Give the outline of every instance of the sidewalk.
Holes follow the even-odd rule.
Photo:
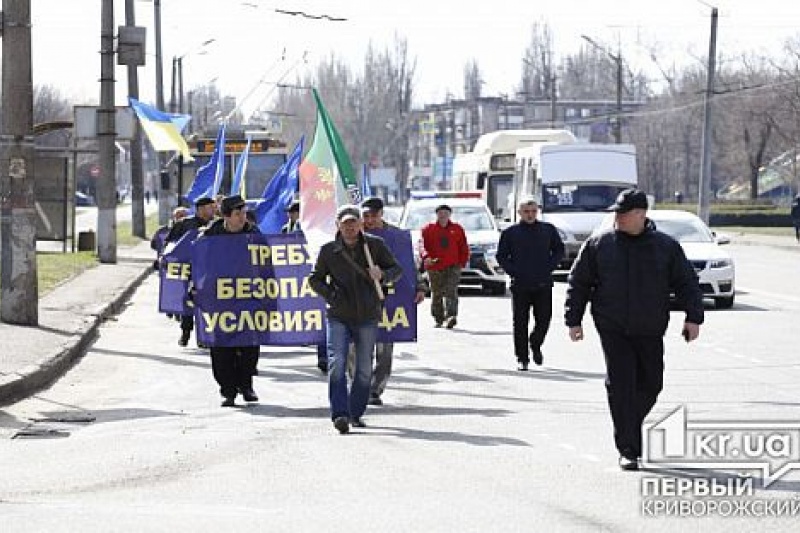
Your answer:
[[[83,273],[57,288],[39,301],[39,327],[23,327],[0,323],[0,406],[26,397],[44,388],[59,378],[83,353],[93,340],[101,323],[122,310],[124,303],[146,277],[152,273],[153,253],[147,241],[132,248],[119,248],[117,265],[100,265]],[[734,244],[765,246],[800,251],[800,245],[791,237],[733,233],[727,233]],[[724,228],[720,228],[719,233],[725,233]]]
[[[119,247],[116,265],[100,264],[57,287],[39,301],[39,327],[18,326],[0,323],[0,405],[5,405],[28,396],[44,388],[59,378],[84,352],[93,340],[99,327],[105,320],[121,311],[124,303],[146,277],[151,274],[154,255],[146,240],[134,247]]]

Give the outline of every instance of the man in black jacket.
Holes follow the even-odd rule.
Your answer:
[[[253,388],[252,379],[255,374],[260,350],[260,346],[217,347],[210,347],[213,375],[220,388],[220,392],[224,399],[222,403],[222,407],[234,407],[237,393],[241,393],[245,402],[258,402],[258,397]],[[202,232],[200,239],[212,236],[238,235],[244,233],[260,233],[259,228],[247,220],[245,202],[241,196],[235,195],[223,199],[220,203],[220,211],[223,218],[217,220]]]
[[[361,209],[355,205],[344,205],[337,211],[336,220],[338,231],[334,240],[322,246],[314,268],[309,277],[310,286],[327,301],[327,325],[329,396],[332,420],[337,430],[343,434],[348,432],[351,424],[356,427],[365,427],[362,417],[366,409],[369,396],[372,373],[372,357],[375,347],[378,325],[382,312],[382,300],[378,293],[376,284],[396,282],[403,273],[396,259],[381,238],[366,234],[362,230]],[[355,370],[351,389],[348,394],[346,368],[349,342],[355,343]]]
[[[518,211],[520,222],[507,228],[501,233],[496,259],[511,278],[514,345],[519,371],[528,371],[530,348],[536,365],[541,365],[543,361],[541,347],[547,334],[552,316],[552,273],[564,257],[564,245],[556,229],[552,224],[536,220],[539,205],[533,197],[526,197],[519,202]],[[530,335],[528,331],[531,308],[534,316],[534,327]]]
[[[174,224],[167,235],[164,244],[176,242],[187,233],[192,230],[199,230],[207,226],[214,218],[216,210],[216,202],[208,197],[201,197],[195,201],[195,212],[194,216],[184,218]],[[194,323],[193,314],[181,315],[181,328],[182,332],[178,344],[183,347],[187,346],[191,333],[194,328]]]
[[[616,211],[614,228],[588,239],[582,247],[569,275],[565,313],[565,320],[572,341],[581,341],[584,336],[581,324],[587,303],[592,302],[591,312],[600,338],[607,370],[606,389],[614,427],[615,444],[620,454],[619,465],[623,470],[637,470],[642,448],[642,423],[654,405],[663,385],[663,338],[669,322],[670,300],[673,293],[678,307],[687,314],[683,326],[683,336],[687,342],[696,340],[704,317],[702,296],[697,277],[678,242],[656,229],[654,224],[646,218],[647,196],[642,192],[632,188],[621,192],[611,210]]]

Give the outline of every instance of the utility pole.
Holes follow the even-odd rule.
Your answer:
[[[154,0],[155,51],[156,57],[156,105],[159,110],[165,111],[165,107],[163,85],[163,65],[161,35],[161,0]],[[159,224],[164,226],[168,222],[170,217],[171,181],[166,166],[166,158],[162,153],[158,153],[158,163],[159,179],[157,184],[159,189],[158,198]]]
[[[702,135],[701,172],[699,179],[699,195],[698,216],[708,225],[710,217],[710,203],[711,189],[710,185],[711,163],[711,126],[712,100],[714,89],[716,45],[718,12],[717,8],[712,8],[711,19],[711,29],[707,73],[707,85],[704,98],[704,114]]]
[[[556,84],[557,78],[554,73],[550,78],[550,93],[551,115],[550,128],[554,130],[556,126],[557,112],[557,101]]]
[[[114,87],[114,0],[102,0],[101,47],[100,106],[98,110],[98,132],[100,167],[101,174],[97,186],[97,199],[98,211],[97,228],[98,256],[101,263],[117,263],[116,214],[117,201],[116,180],[116,147]]]
[[[132,231],[133,235],[142,239],[146,238],[146,229],[144,205],[144,187],[142,153],[143,146],[139,121],[134,119],[134,128],[133,137],[130,142],[131,156],[132,214]],[[128,64],[127,68],[128,88],[129,97],[139,100],[138,65]],[[134,0],[125,0],[125,24],[130,27],[135,26],[135,19]]]
[[[2,130],[0,134],[0,271],[0,320],[7,323],[31,326],[38,326],[38,294],[35,225],[34,188],[33,90],[32,79],[30,0],[2,0],[2,34],[3,42],[2,65]]]
[[[595,48],[604,53],[615,63],[616,69],[616,115],[612,124],[612,133],[616,144],[620,144],[622,139],[621,134],[622,108],[623,72],[623,60],[621,55],[621,51],[618,47],[617,55],[612,53],[589,37],[585,35],[581,35],[582,38]]]

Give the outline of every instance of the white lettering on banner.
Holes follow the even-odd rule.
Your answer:
[[[284,244],[270,245],[248,244],[247,248],[250,254],[250,261],[253,266],[264,266],[268,265],[279,266],[287,266],[307,264],[314,264],[309,255],[305,245],[301,244]]]
[[[205,333],[213,333],[216,329],[223,333],[239,333],[247,331],[273,331],[277,332],[294,331],[317,331],[322,329],[322,311],[317,309],[310,310],[282,311],[269,311],[265,310],[251,311],[246,310],[236,313],[231,311],[213,312],[202,312]]]

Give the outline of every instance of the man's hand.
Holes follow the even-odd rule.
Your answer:
[[[688,321],[683,324],[682,334],[686,342],[690,342],[698,338],[700,329],[700,325],[696,324]]]
[[[438,258],[429,258],[429,257],[424,259],[423,264],[427,270],[427,268],[428,268],[432,265],[438,262]]]
[[[583,340],[584,336],[582,326],[574,326],[569,328],[569,336],[572,341],[575,342]]]
[[[380,281],[382,277],[382,272],[381,268],[377,266],[373,266],[368,268],[368,272],[371,278],[376,281]]]
[[[416,304],[420,304],[425,298],[425,292],[423,291],[417,291],[415,295],[414,303]]]

